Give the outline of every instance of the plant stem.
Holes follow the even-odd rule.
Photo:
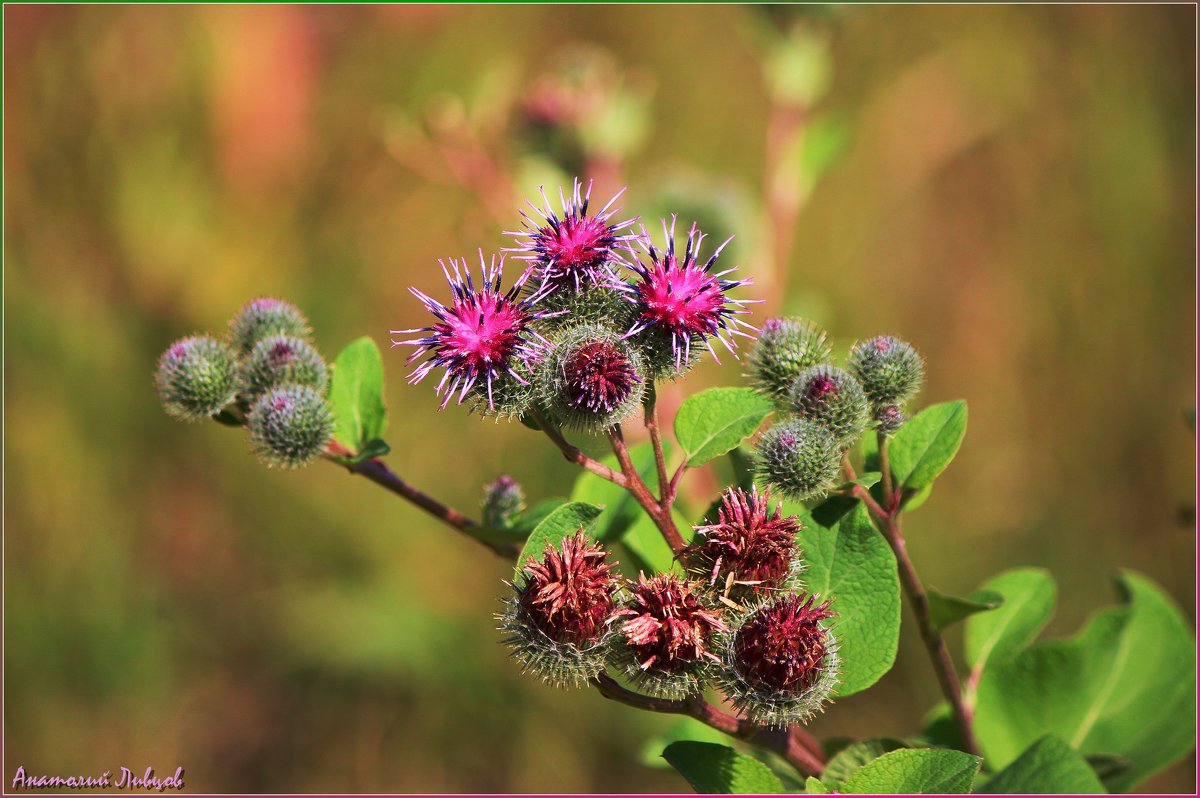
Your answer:
[[[646,396],[644,424],[649,433],[654,453],[658,478],[660,502],[668,511],[673,499],[666,467],[665,456],[659,427],[655,387],[652,382],[648,389]]]
[[[648,711],[689,716],[721,732],[779,754],[804,775],[818,776],[824,768],[823,757],[812,749],[819,750],[819,744],[798,726],[787,729],[768,729],[716,708],[698,696],[689,699],[675,700],[646,696],[627,689],[605,674],[601,674],[592,683],[605,698]]]
[[[956,670],[943,637],[933,626],[927,594],[907,553],[905,542],[901,532],[898,512],[880,517],[880,529],[893,551],[897,560],[901,581],[916,616],[920,633],[944,695],[951,706],[967,752],[978,755],[979,751],[974,735],[971,713],[964,701],[962,687]]]
[[[574,463],[623,488],[631,490],[629,482],[625,475],[619,474],[604,464],[589,457],[579,449],[567,441],[556,427],[542,414],[533,409],[531,413],[543,431],[560,450],[568,461]]]
[[[888,449],[889,438],[884,432],[878,432],[877,436],[881,477],[881,485],[884,507],[890,512],[894,512],[899,503],[898,498],[893,490],[892,477],[889,460]]]
[[[626,479],[628,490],[652,519],[675,554],[682,552],[686,545],[674,522],[670,510],[652,495],[632,462],[620,426],[613,426],[609,431],[609,436],[612,447]]]
[[[445,524],[465,534],[471,539],[486,547],[494,553],[505,558],[515,559],[519,552],[519,547],[515,544],[494,543],[477,536],[474,531],[484,529],[482,525],[455,509],[442,503],[409,484],[396,474],[379,458],[370,458],[356,462],[343,464],[350,473],[359,475],[403,498]],[[351,452],[335,444],[331,444],[327,458],[348,456]]]

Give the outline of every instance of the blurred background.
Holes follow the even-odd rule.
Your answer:
[[[177,336],[222,328],[242,302],[264,293],[286,297],[308,312],[328,358],[355,337],[424,323],[407,286],[445,295],[435,259],[498,249],[537,185],[594,177],[603,200],[628,183],[623,208],[652,222],[671,210],[734,242],[723,258],[755,278],[767,312],[804,314],[828,326],[841,344],[882,332],[913,340],[929,361],[925,403],[965,397],[972,415],[963,452],[907,526],[914,558],[930,585],[961,595],[1010,565],[1044,565],[1058,577],[1060,608],[1048,634],[1067,635],[1113,596],[1110,577],[1119,566],[1149,574],[1195,616],[1195,437],[1184,416],[1195,405],[1195,9],[1187,6],[893,6],[818,8],[632,5],[483,7],[5,7],[5,779],[20,765],[40,774],[184,766],[189,791],[681,791],[682,779],[643,763],[643,746],[672,721],[608,703],[590,692],[558,693],[520,675],[499,646],[493,618],[510,566],[375,487],[323,462],[290,474],[261,468],[235,429],[175,423],[158,408],[151,377],[158,354]],[[576,474],[533,432],[436,407],[431,385],[406,386],[401,354],[385,351],[393,468],[451,503],[475,512],[482,485],[502,472],[518,477],[532,499],[566,495]],[[939,693],[910,623],[896,668],[872,690],[837,703],[813,724],[817,735],[910,735]],[[709,385],[742,383],[740,364],[727,360],[666,389],[666,403]],[[1143,785],[1150,790],[1193,791],[1191,760]],[[715,475],[698,474],[687,500],[702,509],[720,487]]]

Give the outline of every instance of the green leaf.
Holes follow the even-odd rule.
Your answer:
[[[978,772],[982,759],[959,751],[944,749],[901,749],[883,755],[864,766],[843,783],[841,792],[851,794],[923,794],[927,793],[958,794],[968,793]]]
[[[680,741],[667,746],[662,755],[689,783],[700,794],[775,794],[783,792],[783,786],[779,778],[765,765],[752,757],[741,754],[730,747],[711,743]]]
[[[834,789],[839,789],[841,784],[852,776],[865,765],[883,755],[892,751],[909,747],[902,740],[891,738],[876,738],[852,743],[840,751],[829,760],[822,774],[824,784]]]
[[[1112,792],[1112,785],[1130,768],[1132,763],[1126,758],[1113,755],[1101,754],[1089,754],[1084,758],[1095,775],[1108,790]]]
[[[364,444],[358,454],[358,459],[367,459],[384,456],[391,451],[391,447],[387,442],[380,438],[373,438]]]
[[[529,559],[541,559],[547,546],[557,547],[565,537],[571,536],[581,529],[590,532],[592,524],[601,512],[600,508],[583,502],[569,502],[559,506],[549,513],[531,532],[517,562],[516,570],[519,574],[522,567]]]
[[[806,794],[831,794],[830,788],[826,786],[817,778],[810,776],[806,779],[805,790]]]
[[[975,792],[982,794],[1096,794],[1105,792],[1104,787],[1084,757],[1056,736],[1048,735],[1037,740],[1011,764],[991,778]]]
[[[686,453],[689,466],[696,467],[730,451],[755,432],[765,418],[774,408],[773,402],[750,388],[712,388],[691,396],[683,402],[678,411],[674,423],[675,437]]]
[[[996,593],[1005,598],[1003,606],[994,611],[968,618],[965,627],[965,649],[967,662],[973,669],[982,670],[990,662],[1003,661],[1029,645],[1049,620],[1053,612],[1056,592],[1055,584],[1048,571],[1032,568],[1022,568],[1004,572],[983,585],[979,591]]]
[[[343,349],[334,362],[329,398],[335,418],[334,439],[350,450],[361,455],[367,443],[382,436],[387,426],[387,413],[383,398],[383,366],[379,350],[372,338],[364,336],[352,342]]]
[[[863,487],[869,488],[881,481],[881,473],[877,471],[870,471],[860,475],[855,479],[841,484],[835,490],[839,491],[848,489],[855,485],[859,485]]]
[[[928,485],[916,491],[910,490],[904,490],[901,500],[901,507],[906,512],[910,512],[915,510],[922,506],[928,499],[932,490],[933,485]]]
[[[702,742],[726,745],[731,740],[728,736],[699,721],[687,716],[680,716],[660,733],[649,738],[642,747],[640,754],[641,764],[656,769],[667,769],[669,766],[662,756],[663,749],[672,743],[680,741]]]
[[[889,462],[897,484],[916,490],[930,485],[950,463],[958,451],[965,433],[967,421],[967,406],[965,401],[959,400],[928,407],[907,421],[891,440],[888,447]]]
[[[1145,777],[1185,755],[1194,747],[1196,726],[1195,679],[1196,666],[1194,634],[1183,614],[1155,583],[1135,573],[1124,570],[1117,581],[1122,604],[1099,613],[1074,638],[1032,645],[1005,663],[993,662],[983,673],[977,693],[976,731],[982,749],[993,767],[1004,767],[1016,759],[1027,746],[1051,732],[1085,755],[1100,753],[1128,758],[1131,768],[1110,781],[1112,788],[1125,791]]]
[[[977,591],[964,599],[947,595],[930,588],[927,592],[930,607],[931,621],[934,628],[939,631],[974,614],[994,610],[1004,603],[1004,596],[994,591],[986,590]]]
[[[646,514],[628,491],[589,471],[583,471],[576,480],[569,499],[603,507],[604,511],[596,521],[594,528],[597,539],[603,542],[611,542],[620,539],[637,519]],[[632,463],[647,484],[657,486],[656,466],[652,445],[647,442],[631,448],[629,452]],[[616,471],[621,471],[615,456],[610,454],[600,461]],[[664,455],[669,458],[671,453],[668,441],[663,441]]]
[[[923,718],[921,732],[917,739],[929,747],[962,749],[966,747],[962,737],[960,728],[949,704],[943,700],[934,706]]]
[[[640,570],[648,575],[672,571],[682,576],[683,571],[655,523],[645,512],[638,508],[638,515],[625,534],[621,542],[629,554],[634,571]],[[692,528],[674,507],[672,513],[676,526],[685,542],[689,542],[693,534]]]
[[[797,538],[805,568],[803,576],[806,591],[830,598],[837,615],[832,630],[838,641],[843,671],[835,694],[846,697],[869,687],[891,668],[896,656],[900,625],[900,589],[895,558],[884,538],[872,527],[865,505],[852,501],[846,512],[835,519],[809,511],[793,503],[785,503],[785,513],[801,516],[804,527]]]

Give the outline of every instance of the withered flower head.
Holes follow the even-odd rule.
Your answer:
[[[797,553],[795,537],[802,527],[796,517],[782,515],[782,504],[777,504],[772,511],[769,492],[748,494],[740,488],[730,488],[723,497],[716,523],[697,527],[695,542],[685,551],[684,560],[690,570],[701,575],[711,585],[724,590],[727,583],[739,593],[755,593],[783,587],[794,571]]]

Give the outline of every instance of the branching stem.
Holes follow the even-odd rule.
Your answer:
[[[578,448],[568,442],[554,424],[550,421],[540,412],[534,409],[531,413],[545,434],[560,449],[565,459],[580,466],[597,475],[627,490],[632,490],[629,482],[625,475],[616,472],[602,463],[588,456]]]
[[[631,494],[651,518],[675,554],[681,553],[687,545],[675,525],[669,506],[655,498],[651,493],[631,460],[620,426],[612,426],[609,431],[610,442],[627,482],[627,488]]]

